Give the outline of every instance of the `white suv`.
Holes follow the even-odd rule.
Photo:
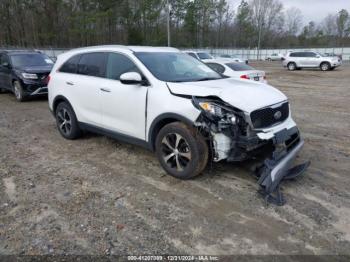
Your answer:
[[[87,130],[146,147],[155,152],[163,168],[172,176],[185,179],[193,177],[201,173],[209,161],[242,161],[262,154],[266,160],[257,170],[257,174],[260,178],[259,183],[264,189],[267,197],[272,199],[271,194],[277,190],[280,180],[303,173],[308,164],[289,170],[292,161],[304,143],[301,139],[295,123],[291,117],[288,100],[284,94],[269,85],[223,77],[201,62],[173,48],[110,46],[99,46],[72,50],[59,56],[50,76],[49,85],[49,106],[56,119],[58,129],[62,136],[68,139],[75,139],[82,135],[82,130]]]
[[[325,71],[332,70],[341,65],[341,61],[338,57],[322,55],[322,54],[315,52],[306,51],[304,52],[289,52],[286,56],[284,61],[283,59],[283,66],[288,68],[288,70],[292,71],[297,69],[306,68],[319,68],[323,71]]]

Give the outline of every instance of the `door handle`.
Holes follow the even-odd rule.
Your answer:
[[[107,88],[100,88],[101,91],[106,92],[111,92],[111,90]]]
[[[66,84],[72,86],[75,84],[72,82],[68,82],[67,80]]]

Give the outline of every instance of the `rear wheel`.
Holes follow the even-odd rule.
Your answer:
[[[293,71],[297,69],[296,64],[293,62],[289,63],[287,66],[289,71]]]
[[[66,102],[61,102],[57,107],[55,114],[56,119],[56,123],[60,133],[64,138],[72,140],[76,139],[80,137],[82,133],[79,127],[77,119],[75,114],[71,106]]]
[[[326,71],[330,70],[331,66],[328,62],[323,62],[322,64],[321,62],[320,68],[322,71]]]
[[[15,96],[17,100],[17,101],[21,102],[25,101],[25,94],[22,86],[20,82],[18,81],[14,81],[13,84],[13,89]]]
[[[159,161],[163,168],[172,176],[182,179],[188,179],[198,175],[205,169],[208,161],[208,146],[203,136],[198,131],[179,122],[175,122],[167,125],[162,128],[159,133],[156,140],[156,153]]]

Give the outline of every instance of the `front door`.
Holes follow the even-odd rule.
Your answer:
[[[149,87],[140,85],[132,85],[120,83],[120,77],[123,73],[132,72],[137,72],[141,74],[141,72],[130,58],[123,54],[117,53],[109,53],[108,56],[106,70],[106,78],[101,84],[102,86],[100,90],[103,127],[109,130],[140,139],[145,140],[146,101],[147,91]]]

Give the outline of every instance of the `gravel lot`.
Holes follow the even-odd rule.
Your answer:
[[[307,143],[299,158],[313,161],[304,178],[283,184],[283,190],[288,202],[284,207],[265,206],[263,200],[258,197],[256,180],[250,175],[250,162],[238,165],[221,163],[208,168],[204,175],[190,181],[181,181],[167,176],[152,153],[138,147],[126,144],[101,136],[90,134],[77,141],[66,141],[59,134],[45,98],[18,104],[12,94],[0,94],[0,254],[95,254],[268,254],[350,254],[350,94],[350,66],[344,66],[331,72],[312,70],[289,72],[282,68],[278,62],[262,62],[254,65],[266,71],[270,84],[285,92],[290,99],[293,114]]]

